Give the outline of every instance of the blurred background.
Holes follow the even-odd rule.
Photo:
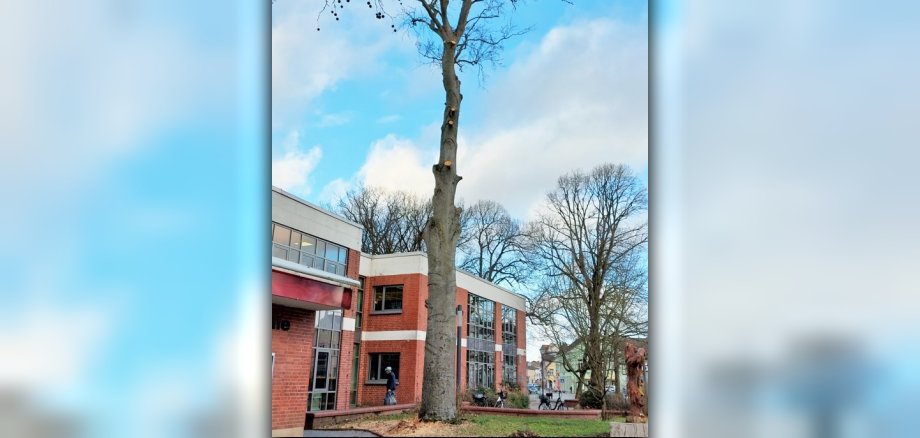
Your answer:
[[[268,430],[269,404],[267,237],[269,165],[269,1],[85,1],[0,3],[0,184],[3,218],[0,234],[0,436],[257,436]],[[650,429],[653,436],[800,436],[805,437],[916,436],[920,398],[920,296],[917,279],[920,262],[920,175],[917,171],[920,58],[917,54],[919,6],[912,2],[779,1],[755,5],[709,0],[651,2],[652,141],[650,153],[651,281]]]

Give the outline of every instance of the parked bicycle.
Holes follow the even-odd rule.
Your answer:
[[[564,402],[561,397],[561,391],[559,391],[557,400],[552,400],[553,393],[549,392],[544,394],[541,394],[540,399],[541,402],[538,409],[545,410],[565,410]]]

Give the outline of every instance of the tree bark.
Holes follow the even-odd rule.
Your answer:
[[[460,213],[455,204],[456,187],[461,178],[456,173],[457,137],[461,98],[460,83],[455,71],[455,43],[449,36],[444,39],[443,56],[441,60],[443,84],[446,96],[445,106],[441,130],[439,162],[432,167],[435,180],[435,187],[432,199],[432,215],[423,235],[428,248],[428,289],[429,297],[422,396],[419,414],[421,419],[431,421],[451,421],[457,417],[456,393],[456,339],[455,326],[456,282],[455,259],[460,229],[459,225]]]

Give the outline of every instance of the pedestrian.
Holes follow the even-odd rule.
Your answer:
[[[387,388],[386,397],[385,395],[384,405],[397,405],[395,391],[398,384],[397,378],[396,374],[392,370],[392,368],[388,366],[384,370],[387,377],[386,390]]]

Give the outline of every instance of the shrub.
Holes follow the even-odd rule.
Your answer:
[[[588,389],[583,391],[579,399],[579,405],[587,409],[601,409],[603,406],[603,393],[596,389]]]
[[[479,387],[479,388],[468,390],[466,395],[474,406],[475,404],[473,395],[478,393],[482,393],[484,395],[486,406],[493,406],[497,400],[497,394],[495,390],[491,388],[483,387]]]
[[[508,437],[538,437],[540,436],[534,433],[534,432],[527,430],[518,430],[514,432]]]
[[[509,382],[507,382],[503,383],[503,386],[507,392],[517,392],[521,391],[521,387],[520,386],[517,382],[513,381]]]
[[[630,405],[629,400],[623,395],[619,393],[608,393],[606,396],[607,405],[607,409],[612,410],[628,410]]]
[[[529,408],[530,400],[528,395],[520,391],[517,391],[508,393],[507,407],[525,409]]]

